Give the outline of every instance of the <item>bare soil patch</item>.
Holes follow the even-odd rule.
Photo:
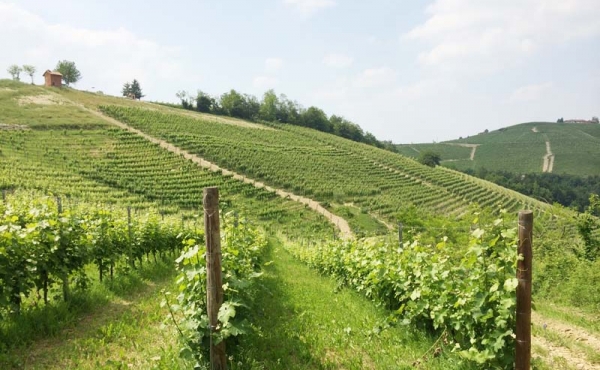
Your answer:
[[[229,117],[218,116],[201,113],[197,113],[185,111],[179,112],[171,111],[171,113],[182,115],[200,120],[212,122],[232,125],[240,127],[256,129],[265,130],[270,130],[274,131],[274,129],[270,127],[263,125],[252,123],[242,120]]]
[[[8,124],[4,124],[0,123],[0,131],[5,130],[3,131],[22,130],[29,130],[29,127],[24,125]]]
[[[22,106],[31,104],[42,105],[65,105],[69,102],[58,95],[43,94],[41,95],[34,95],[24,96],[17,99],[18,104]]]
[[[584,343],[600,353],[600,338],[579,327],[556,320],[552,318],[544,317],[534,311],[532,314],[532,321],[541,326],[546,325],[546,330],[551,330],[559,333],[578,342]]]
[[[551,173],[553,169],[554,161],[554,156],[551,150],[550,142],[546,140],[545,145],[546,143],[546,155],[544,155],[543,160],[543,165],[542,172],[546,172]]]

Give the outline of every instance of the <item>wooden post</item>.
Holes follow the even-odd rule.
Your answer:
[[[131,218],[131,207],[129,206],[127,207],[128,227],[129,248],[129,254],[130,264],[134,269],[135,267],[135,261],[133,255],[133,248],[132,231],[131,227],[132,223]],[[112,263],[111,265],[111,279],[112,277]]]
[[[518,282],[516,294],[516,347],[515,370],[530,370],[531,348],[531,293],[532,271],[532,241],[533,219],[533,212],[528,210],[519,212],[518,229],[519,240],[518,251],[518,255],[523,257],[517,261],[517,276]]]
[[[64,301],[68,301],[70,297],[69,284],[69,279],[68,272],[66,268],[60,273],[62,282],[63,298]],[[58,218],[60,218],[63,212],[62,199],[58,196],[56,196],[57,208],[58,214]],[[61,250],[61,252],[64,251],[64,241],[62,233],[62,228],[59,231],[59,243]],[[59,223],[60,226],[60,220]]]
[[[400,221],[398,224],[398,232],[399,244],[402,248],[403,242],[403,225]]]
[[[208,187],[204,189],[203,199],[206,247],[207,283],[207,309],[211,334],[218,331],[218,313],[223,301],[223,293],[221,271],[221,250],[220,229],[219,206],[219,197],[218,188],[214,187]],[[227,369],[225,346],[224,340],[214,346],[213,341],[211,337],[210,356],[211,370],[223,370]]]

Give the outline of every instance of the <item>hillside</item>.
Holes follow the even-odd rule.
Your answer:
[[[484,168],[494,171],[506,171],[520,173],[539,173],[546,172],[560,174],[570,174],[583,176],[600,174],[600,124],[585,124],[538,122],[532,122],[515,125],[486,133],[481,133],[470,137],[434,144],[405,144],[397,146],[399,152],[414,159],[423,150],[433,150],[441,154],[444,166],[461,170]]]
[[[515,262],[516,210],[532,209],[536,215],[534,292],[544,312],[556,313],[546,301],[565,309],[580,306],[586,325],[596,331],[596,286],[598,262],[581,261],[582,244],[578,237],[573,212],[552,206],[488,182],[445,167],[430,168],[402,155],[299,126],[280,124],[262,124],[70,89],[54,89],[0,80],[0,187],[4,195],[25,190],[62,197],[66,209],[93,204],[109,210],[131,207],[135,214],[157,209],[161,216],[196,231],[202,229],[202,189],[207,186],[219,186],[223,217],[245,217],[236,227],[255,226],[269,244],[261,258],[254,256],[253,267],[264,267],[265,281],[248,291],[257,297],[250,310],[240,308],[238,314],[260,328],[237,342],[241,349],[232,355],[242,368],[397,368],[398,363],[407,368],[421,361],[427,369],[479,368],[465,365],[452,350],[452,341],[439,357],[437,344],[451,330],[422,330],[418,324],[408,330],[390,320],[403,320],[397,311],[402,301],[421,312],[413,320],[431,325],[431,317],[446,329],[473,319],[473,325],[486,325],[470,332],[473,342],[460,336],[465,347],[479,340],[487,360],[495,360],[489,340],[511,339],[512,327],[496,336],[497,329],[486,310],[498,310],[503,326],[513,319],[513,287]],[[168,330],[161,333],[170,348],[136,343],[137,338],[151,338],[169,313],[158,307],[162,288],[181,289],[180,278],[176,284],[152,280],[142,298],[122,304],[99,323],[91,317],[90,333],[79,325],[76,339],[64,339],[58,350],[34,341],[35,353],[45,353],[38,368],[46,368],[57,357],[56,367],[112,366],[115,354],[105,350],[103,334],[126,328],[128,334],[108,338],[126,354],[114,361],[129,364],[128,354],[138,354],[134,367],[149,369],[157,351],[163,368],[180,368],[167,361],[179,352]],[[25,346],[7,357],[0,347],[0,367],[19,368],[32,363]],[[554,333],[537,335],[538,354],[563,345],[561,336]],[[582,345],[585,361],[596,364],[595,343]],[[182,256],[202,265],[203,251],[196,247],[196,256],[185,252]],[[165,275],[172,277],[174,255],[166,254]],[[397,246],[398,221],[404,224],[404,245]],[[151,273],[157,255],[140,258]],[[129,271],[126,260],[117,260],[117,274]],[[473,148],[448,144],[457,156]],[[79,358],[77,349],[90,343],[96,345]],[[244,255],[234,244],[231,255]],[[188,271],[193,278],[204,269]],[[233,229],[232,237],[246,235]],[[489,301],[479,300],[480,294],[489,296]],[[0,324],[0,345],[5,330]],[[511,359],[510,345],[503,348]],[[439,314],[444,304],[449,314]],[[544,316],[534,323],[539,329]]]

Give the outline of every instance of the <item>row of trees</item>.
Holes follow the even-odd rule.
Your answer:
[[[16,81],[20,81],[20,75],[23,71],[24,72],[31,77],[31,83],[34,84],[34,75],[36,72],[36,67],[32,65],[26,65],[20,66],[15,64],[8,67],[7,72],[11,75],[12,79]]]
[[[73,83],[77,82],[81,79],[81,75],[80,71],[76,68],[75,62],[64,60],[62,60],[57,63],[55,70],[56,71],[62,74],[62,78],[65,84],[68,86]],[[36,67],[32,65],[26,65],[20,66],[15,64],[8,67],[7,72],[11,75],[12,79],[16,81],[20,81],[20,74],[24,72],[31,77],[31,84],[34,84],[34,76],[37,71]]]
[[[333,134],[355,141],[364,143],[393,151],[396,149],[390,141],[379,141],[373,134],[366,132],[358,125],[341,116],[335,115],[328,116],[322,109],[313,106],[305,108],[295,101],[289,100],[285,94],[277,95],[273,89],[264,93],[262,100],[252,95],[240,93],[233,89],[219,96],[214,97],[199,90],[196,95],[181,90],[176,95],[184,109],[195,110],[201,112],[234,117],[254,121],[262,121],[284,123],[306,127]]]

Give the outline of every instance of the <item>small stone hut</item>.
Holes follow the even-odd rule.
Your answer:
[[[45,79],[45,86],[49,86],[60,87],[62,86],[62,74],[56,71],[54,71],[46,70],[46,71],[43,75]]]

